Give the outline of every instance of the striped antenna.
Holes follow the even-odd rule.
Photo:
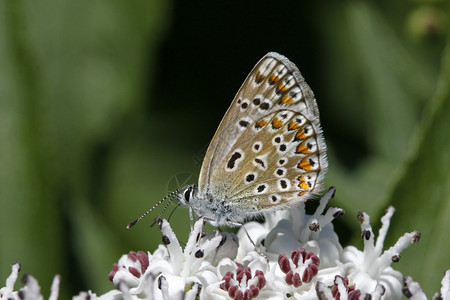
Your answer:
[[[165,211],[168,207],[170,205],[171,201],[169,201],[163,208],[156,218],[153,221],[150,225],[152,228],[160,218]]]
[[[161,204],[168,199],[171,200],[172,200],[173,196],[180,192],[181,189],[178,189],[170,193],[158,202],[151,208],[146,212],[138,218],[132,222],[128,224],[126,228],[129,229],[141,220],[156,208]],[[163,208],[163,211],[158,215],[158,219],[160,216],[166,209],[170,203],[172,201],[169,201],[167,205]]]

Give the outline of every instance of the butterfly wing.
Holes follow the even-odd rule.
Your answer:
[[[199,182],[199,196],[217,199],[229,199],[232,204],[253,211],[294,206],[321,191],[324,174],[327,168],[326,149],[320,125],[318,108],[312,92],[304,80],[296,66],[285,57],[276,53],[268,53],[256,65],[245,80],[224,117],[207,151],[201,170]]]

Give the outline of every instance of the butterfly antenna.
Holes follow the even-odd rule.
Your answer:
[[[170,197],[169,202],[166,204],[158,215],[153,221],[150,225],[152,228],[160,218],[165,211],[171,203],[171,202],[173,199],[173,197]]]
[[[128,224],[126,228],[129,229],[132,227],[146,216],[157,207],[161,204],[168,199],[169,199],[173,198],[173,196],[180,192],[181,189],[177,189],[166,196],[159,201],[151,208],[146,212],[138,218],[132,222]],[[164,211],[167,207],[169,205],[165,205],[167,206],[162,210]],[[167,204],[170,204],[170,200],[169,203]]]

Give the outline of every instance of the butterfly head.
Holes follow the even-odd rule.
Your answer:
[[[182,206],[189,207],[191,207],[192,206],[191,201],[192,200],[196,197],[197,191],[197,187],[195,184],[191,184],[191,185],[186,186],[180,190],[178,194],[177,193],[177,198]]]

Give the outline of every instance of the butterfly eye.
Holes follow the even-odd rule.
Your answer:
[[[188,204],[191,197],[192,191],[192,187],[189,187],[189,189],[188,187],[184,193],[184,199],[186,202],[186,204],[187,202]]]

